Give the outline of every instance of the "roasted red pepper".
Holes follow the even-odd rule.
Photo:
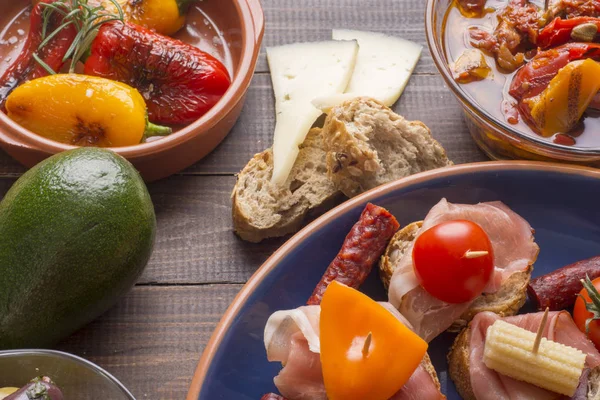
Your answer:
[[[537,43],[539,47],[544,48],[552,47],[564,44],[570,41],[573,29],[580,25],[587,23],[594,23],[600,30],[600,18],[586,17],[578,17],[567,19],[562,19],[559,17],[554,19],[551,23],[545,26],[539,34]]]
[[[48,71],[42,67],[40,63],[34,59],[34,55],[37,51],[38,57],[54,71],[59,71],[64,64],[63,60],[77,33],[74,26],[70,25],[60,30],[42,49],[38,49],[43,40],[43,12],[46,4],[53,3],[57,0],[42,0],[33,7],[30,18],[30,31],[22,52],[12,65],[8,68],[0,79],[0,104],[3,108],[7,97],[17,86],[29,80],[49,75]],[[63,23],[62,18],[59,13],[53,13],[46,28],[46,35],[49,35]]]
[[[91,54],[85,62],[85,74],[113,79],[133,86],[141,92],[146,100],[150,121],[162,124],[188,124],[198,119],[213,107],[220,99],[232,83],[227,70],[220,61],[195,47],[182,42],[153,32],[140,26],[131,23],[111,22],[103,25],[91,46]]]
[[[538,53],[532,60],[519,70],[514,77],[510,87],[509,93],[520,102],[521,100],[535,96],[541,93],[548,85],[553,78],[557,75],[558,71],[572,61],[589,58],[600,59],[600,44],[592,43],[569,43],[559,47]]]

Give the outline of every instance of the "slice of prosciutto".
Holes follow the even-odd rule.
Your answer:
[[[533,231],[529,223],[501,202],[480,203],[475,205],[453,204],[443,199],[431,209],[423,222],[420,233],[442,222],[457,220],[468,220],[479,224],[487,234],[493,246],[495,268],[492,276],[483,293],[495,293],[513,273],[525,270],[536,261],[539,248],[534,241]],[[428,342],[450,327],[469,307],[471,302],[456,304],[446,303],[428,294],[419,283],[414,271],[412,257],[412,243],[398,263],[391,280],[388,294],[390,302],[402,313],[414,328],[415,332]]]
[[[320,347],[319,328],[320,306],[314,305],[301,307],[295,310],[275,312],[269,319],[265,328],[264,340],[268,360],[274,362],[282,362],[283,368],[274,381],[280,393],[288,400],[327,400],[320,360]],[[431,376],[422,363],[400,391],[389,400],[415,400],[426,399],[430,400],[445,399]],[[410,327],[410,325],[390,303],[380,303],[404,323]]]
[[[555,400],[559,395],[528,383],[523,382],[501,375],[487,367],[483,362],[483,356],[485,345],[485,337],[488,329],[496,320],[500,319],[532,332],[536,332],[541,322],[544,312],[501,318],[496,314],[490,312],[478,313],[471,323],[470,340],[469,372],[472,389],[477,400]],[[587,355],[586,362],[586,368],[594,368],[600,365],[600,354],[593,344],[577,327],[567,311],[549,313],[548,321],[543,336],[548,339],[580,350]],[[585,382],[585,378],[579,382]]]

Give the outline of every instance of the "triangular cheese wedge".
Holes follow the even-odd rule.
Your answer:
[[[371,97],[383,102],[386,106],[391,106],[398,100],[407,84],[412,73],[417,64],[421,54],[422,46],[403,39],[378,33],[350,30],[333,30],[333,40],[357,40],[360,48],[353,76],[343,96],[314,97],[313,105],[325,112],[335,106],[352,99],[363,96]]]
[[[276,123],[273,148],[274,164],[272,182],[282,185],[286,181],[299,152],[298,146],[302,143],[311,127],[322,113],[310,103],[315,97],[326,97],[344,93],[352,76],[359,48],[357,42],[353,41],[332,41],[312,43],[300,43],[268,48],[267,53],[276,101]]]

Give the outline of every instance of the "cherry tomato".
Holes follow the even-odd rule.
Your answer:
[[[600,351],[600,321],[596,320],[590,322],[588,332],[586,332],[586,322],[589,318],[593,318],[594,314],[586,309],[586,303],[590,303],[591,299],[587,290],[584,287],[577,298],[573,311],[573,318],[575,323],[582,332],[586,333],[588,337]],[[598,290],[600,290],[600,278],[597,278],[592,281],[592,285]],[[597,310],[597,315],[598,315],[599,310]]]
[[[412,255],[414,268],[416,275],[424,289],[433,296],[448,303],[463,303],[471,300],[480,295],[491,277],[494,270],[494,262],[492,245],[485,231],[478,224],[465,220],[458,220],[441,223],[424,232],[416,239]]]

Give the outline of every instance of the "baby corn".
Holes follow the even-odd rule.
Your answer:
[[[548,390],[568,396],[573,396],[579,383],[579,379],[585,366],[586,355],[579,350],[542,338],[537,355],[532,352],[535,340],[536,334],[503,321],[499,320],[488,328],[484,352],[484,362],[487,367],[514,379],[527,382]]]

